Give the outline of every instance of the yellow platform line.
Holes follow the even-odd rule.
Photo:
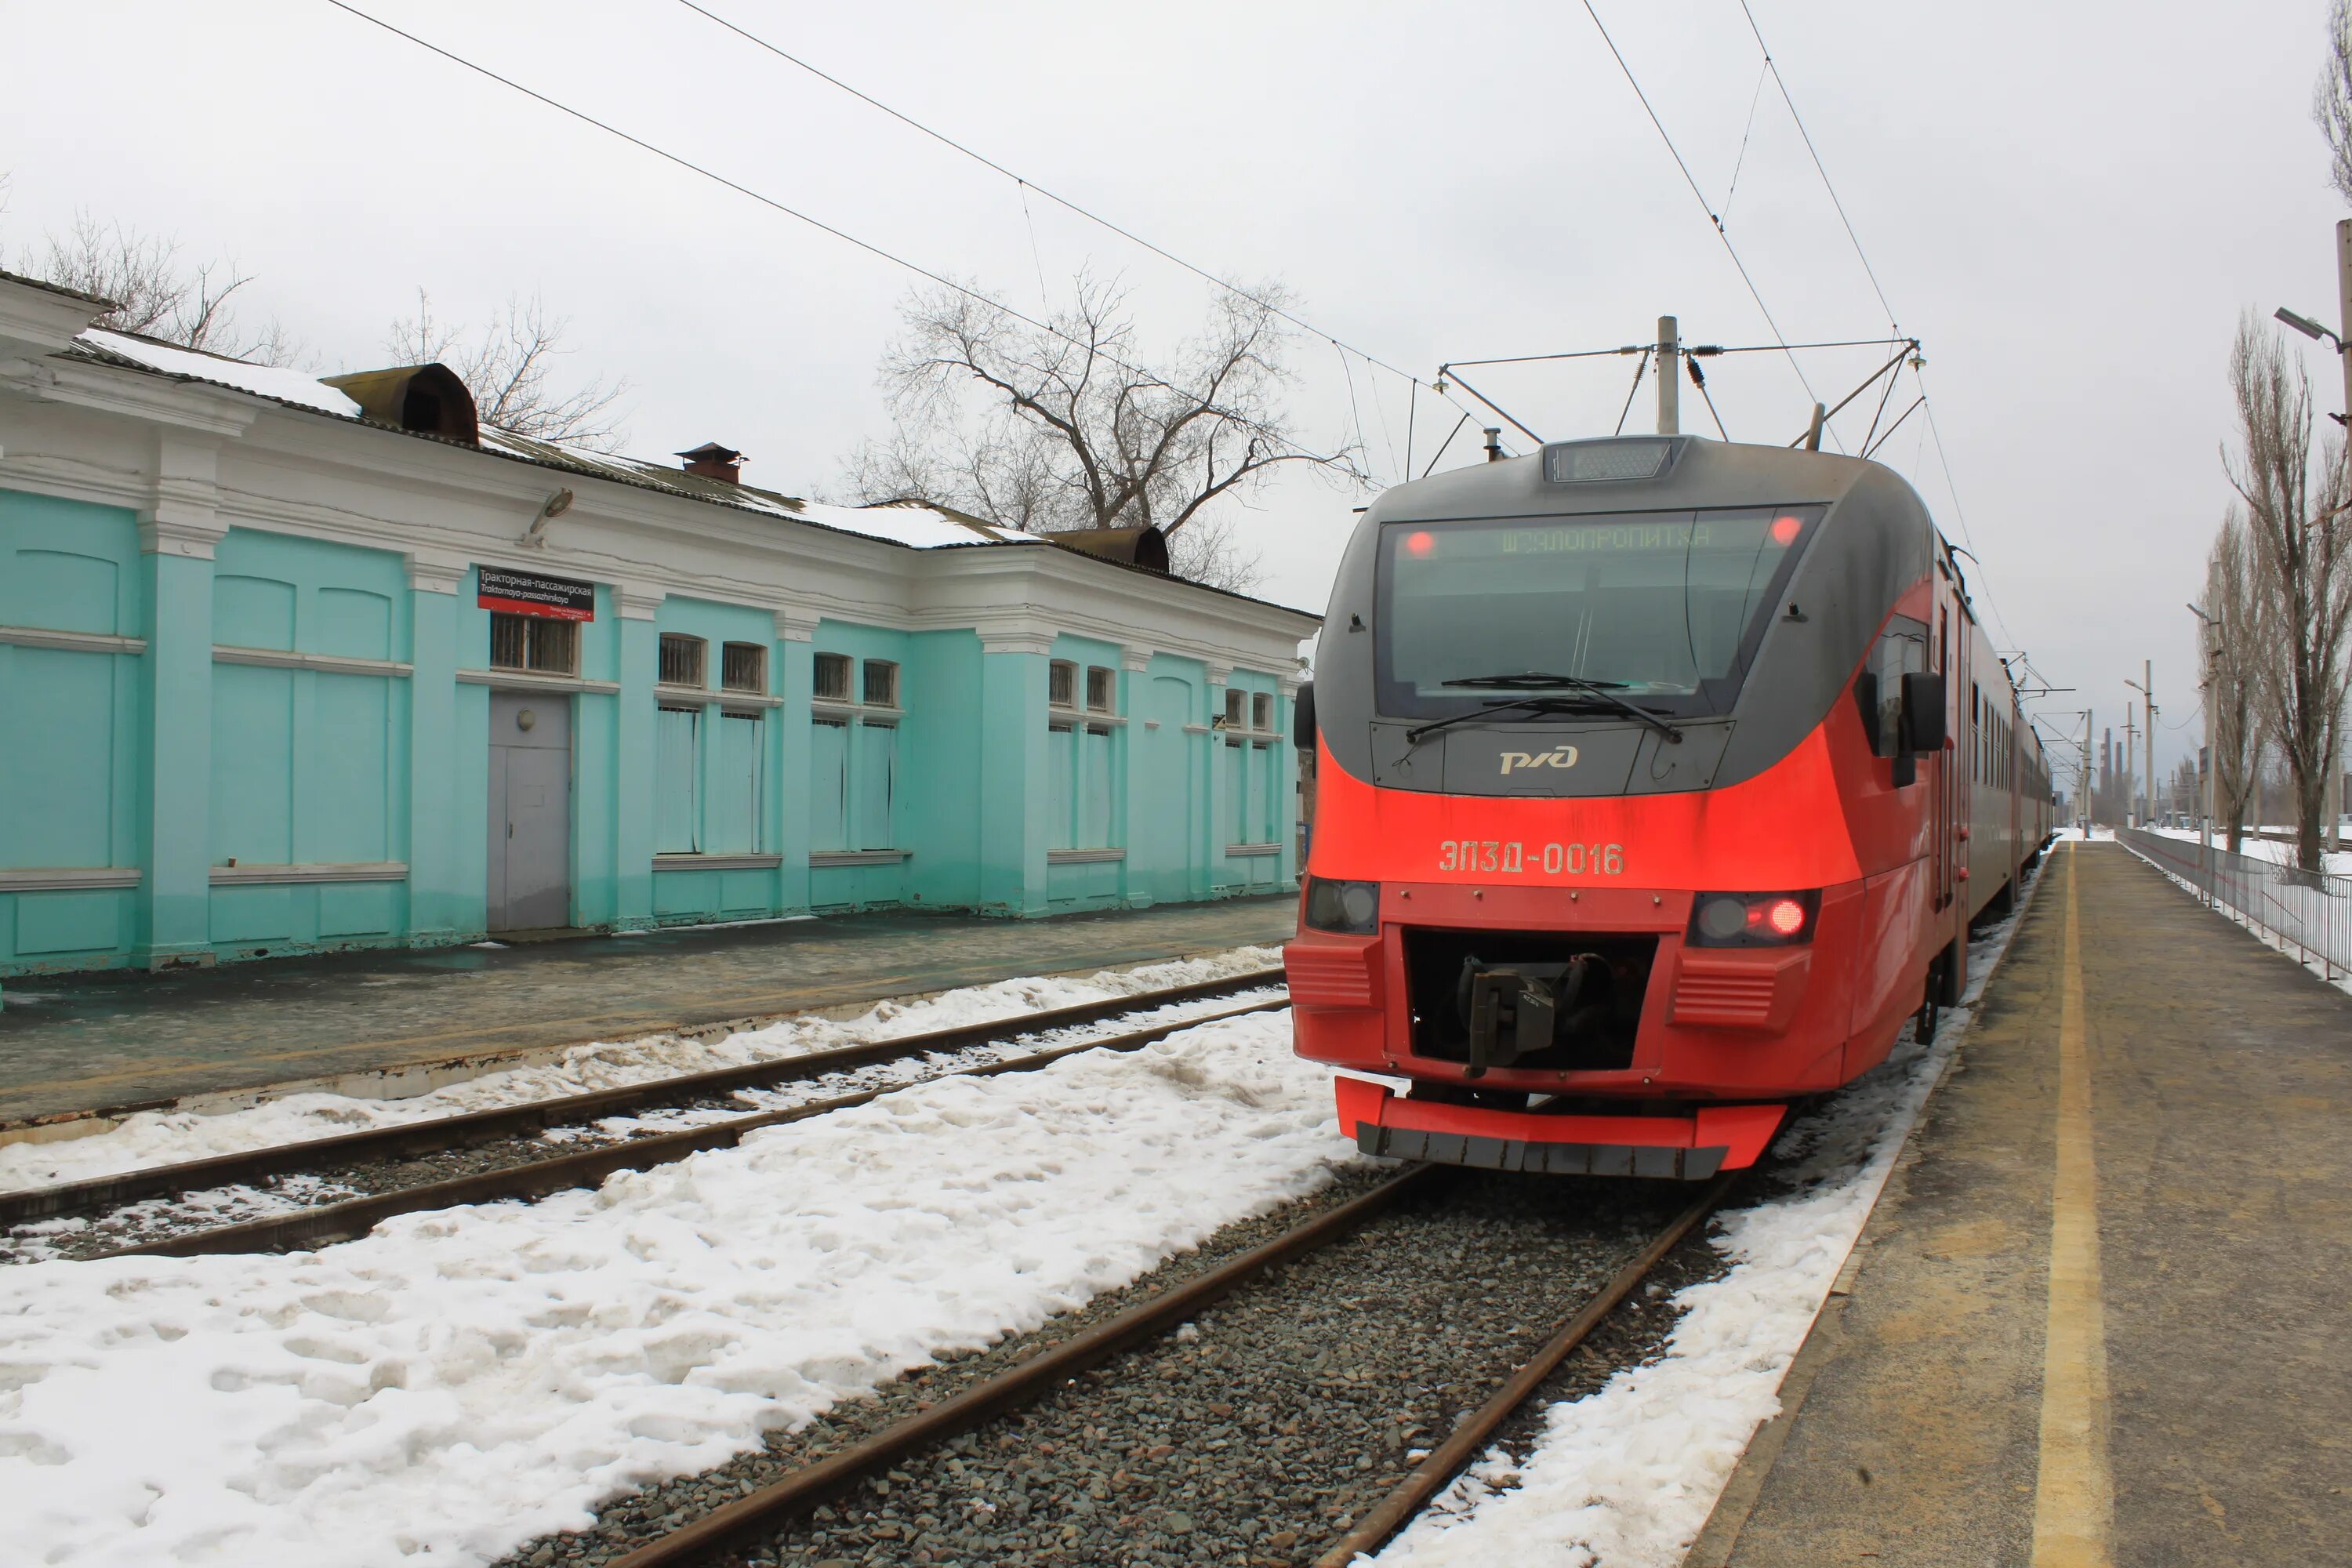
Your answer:
[[[2033,1528],[2032,1568],[2109,1568],[2113,1493],[2107,1446],[2108,1404],[2089,1061],[2085,1033],[2074,846],[2069,845],[2059,1046],[2060,1082],[2039,1461]]]

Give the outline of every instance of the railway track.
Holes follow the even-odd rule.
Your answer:
[[[1594,1186],[1599,1204],[1565,1205],[1552,1185],[1441,1167],[1410,1167],[1292,1221],[1259,1223],[1250,1244],[1197,1262],[1164,1289],[1144,1285],[1073,1316],[1083,1321],[877,1397],[891,1416],[845,1405],[824,1423],[712,1472],[615,1502],[593,1531],[545,1539],[509,1563],[660,1568],[904,1563],[1245,1563],[1256,1568],[1335,1568],[1384,1542],[1493,1441],[1498,1430],[1720,1202],[1736,1177],[1717,1178],[1691,1201],[1687,1189],[1627,1183]]]
[[[1257,1001],[1106,1035],[1058,1037],[1111,1021],[1282,985],[1282,971],[1271,970],[556,1099],[257,1149],[0,1195],[1,1257],[37,1228],[43,1254],[84,1257],[254,1252],[317,1246],[358,1236],[396,1214],[503,1199],[536,1197],[734,1143],[751,1131],[850,1108],[928,1078],[1032,1071],[1079,1051],[1137,1049],[1187,1027],[1284,1005],[1280,999]],[[199,1195],[251,1190],[278,1181],[280,1193],[257,1194],[270,1207],[287,1202],[284,1193],[331,1196],[230,1224],[211,1223]],[[610,1119],[668,1115],[682,1125],[612,1128]],[[47,1221],[97,1215],[91,1226],[62,1231]],[[761,1107],[757,1097],[780,1093],[793,1103]],[[562,1138],[562,1152],[551,1152],[550,1134]]]

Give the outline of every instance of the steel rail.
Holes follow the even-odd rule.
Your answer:
[[[1652,1269],[1718,1205],[1741,1173],[1727,1173],[1717,1177],[1690,1206],[1627,1264],[1567,1324],[1381,1501],[1315,1560],[1313,1568],[1344,1568],[1359,1555],[1376,1552],[1491,1441],[1496,1432]]]
[[[1364,1194],[1170,1290],[1134,1306],[831,1457],[799,1469],[613,1562],[609,1568],[670,1568],[733,1544],[748,1534],[774,1527],[920,1449],[955,1436],[994,1416],[1036,1402],[1078,1373],[1188,1320],[1268,1269],[1341,1238],[1452,1167],[1421,1165],[1409,1168]]]
[[[0,1194],[0,1226],[167,1195],[251,1182],[258,1178],[380,1158],[405,1158],[462,1147],[556,1126],[579,1124],[656,1104],[722,1095],[1003,1038],[1087,1024],[1157,1006],[1204,999],[1283,982],[1283,971],[1277,968],[1089,1003],[596,1091],[198,1159],[59,1184]]]
[[[648,1168],[739,1142],[745,1134],[862,1105],[910,1085],[892,1084],[773,1111],[753,1113],[677,1131],[646,1136],[583,1151],[231,1225],[196,1230],[92,1255],[97,1258],[252,1253],[320,1246],[364,1235],[382,1220],[407,1213],[504,1200],[534,1198],[598,1182],[620,1170]],[[1191,1027],[1289,1005],[1286,1001],[1269,1000],[1097,1039],[1077,1041],[940,1076],[983,1077],[1040,1069],[1069,1056],[1097,1050],[1133,1050]],[[1037,1032],[1024,1026],[998,1031],[1000,1036]]]

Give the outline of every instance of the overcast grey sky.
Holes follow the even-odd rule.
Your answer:
[[[2229,418],[2223,358],[2240,309],[2285,304],[2335,321],[2334,196],[2308,104],[2324,37],[2321,2],[1937,5],[1749,0],[1904,331],[1920,337],[1958,504],[1918,415],[1882,451],[1977,557],[1979,612],[2069,695],[2041,703],[2120,725],[2127,677],[2154,658],[2168,761],[2198,743],[2191,596],[2228,491],[2216,452]],[[472,320],[519,290],[572,318],[577,371],[630,379],[629,451],[656,457],[715,437],[749,452],[753,480],[798,492],[827,481],[852,444],[887,426],[872,373],[911,277],[885,262],[555,113],[314,0],[63,5],[5,0],[0,168],[13,174],[0,246],[11,258],[80,211],[177,237],[190,256],[229,255],[257,276],[247,313],[281,316],[330,370],[377,363],[385,326],[426,287],[440,314]],[[1579,0],[1476,6],[1207,0],[1180,8],[1050,3],[804,5],[708,0],[723,16],[1214,272],[1286,281],[1324,331],[1427,378],[1437,363],[1637,342],[1671,310],[1690,342],[1766,343],[1771,331]],[[1013,186],[667,0],[354,0],[365,9],[928,268],[966,277],[1024,310],[1080,266],[1125,276],[1155,343],[1199,320],[1206,285]],[[1885,335],[1889,323],[1763,66],[1738,0],[1596,1],[1790,342]],[[1295,413],[1309,438],[1362,439],[1379,481],[1426,464],[1457,413],[1319,341],[1300,342]],[[1318,607],[1360,494],[1300,477],[1268,492],[1244,521],[1273,597]],[[1615,421],[1632,363],[1612,358],[1473,375],[1547,438],[1605,432]],[[1734,438],[1787,440],[1811,402],[1786,358],[1715,360],[1709,381]],[[1879,362],[1867,349],[1799,356],[1811,387],[1833,402]],[[2343,401],[2333,354],[2305,354],[2324,409]],[[1874,399],[1839,424],[1858,441]],[[1475,457],[1474,421],[1445,463]],[[1685,428],[1712,428],[1685,393]]]

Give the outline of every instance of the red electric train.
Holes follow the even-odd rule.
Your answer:
[[[1882,1061],[1906,1027],[1963,994],[1970,920],[2008,902],[2055,826],[2047,768],[2004,668],[1977,623],[1958,563],[1907,482],[1868,459],[1670,435],[1570,442],[1389,489],[1362,519],[1341,561],[1296,738],[1314,757],[1310,852],[1287,972],[1299,1055],[1410,1086],[1339,1077],[1339,1119],[1367,1152],[1507,1170],[1700,1179],[1757,1160],[1795,1100],[1838,1088]]]

